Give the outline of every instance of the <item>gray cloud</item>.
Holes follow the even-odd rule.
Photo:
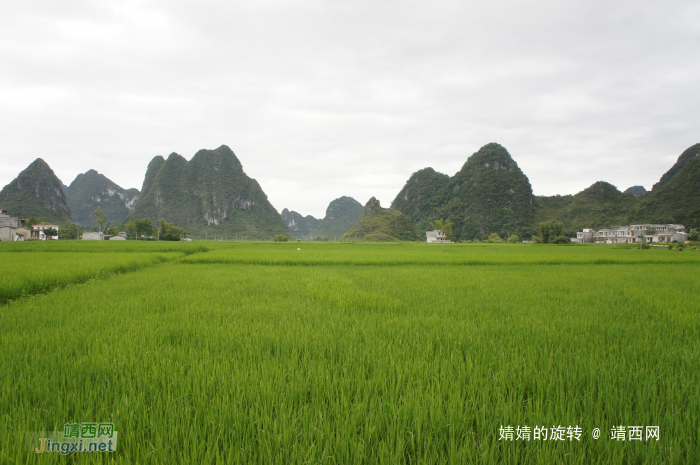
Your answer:
[[[684,149],[700,140],[700,98],[696,89],[700,72],[700,8],[695,2],[499,1],[477,4],[462,2],[229,2],[141,1],[105,2],[71,0],[63,2],[29,1],[3,6],[0,18],[0,186],[6,184],[33,159],[41,155],[65,183],[92,167],[123,186],[140,188],[147,164],[154,155],[177,152],[189,159],[199,149],[228,144],[240,158],[247,173],[258,180],[278,210],[285,207],[322,217],[329,200],[348,194],[363,203],[374,194],[387,206],[413,171],[429,166],[451,175],[481,146],[492,141],[503,143],[529,177],[536,194],[576,193],[597,180],[607,180],[622,189],[638,183],[650,188]]]

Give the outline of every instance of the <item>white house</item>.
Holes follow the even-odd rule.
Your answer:
[[[427,239],[426,243],[452,243],[451,241],[447,240],[445,235],[442,231],[438,230],[434,230],[432,231],[427,231],[426,234]]]
[[[28,240],[32,237],[29,231],[25,226],[25,218],[17,217],[11,217],[8,211],[4,210],[0,210],[0,241],[21,241]]]
[[[595,232],[593,229],[583,229],[583,231],[581,232],[577,232],[577,236],[574,240],[572,237],[572,242],[585,243],[590,243],[594,242],[594,238]]]
[[[581,232],[577,232],[577,242],[591,242],[611,244],[618,243],[633,243],[642,242],[661,243],[682,242],[687,240],[688,236],[683,225],[673,224],[639,224],[641,225],[615,226],[609,229],[601,229],[596,231],[592,229],[585,229]]]
[[[104,234],[100,232],[84,232],[82,235],[82,239],[85,240],[104,240]]]
[[[127,233],[122,231],[116,235],[108,237],[108,240],[127,240]]]
[[[58,240],[58,236],[59,226],[54,224],[36,224],[38,225],[33,225],[32,230],[32,238],[38,240]],[[53,229],[56,231],[56,235],[49,236],[45,234],[45,230],[49,229]]]

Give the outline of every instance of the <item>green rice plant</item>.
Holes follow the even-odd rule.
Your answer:
[[[602,258],[618,259],[617,249],[555,248],[545,262],[577,264],[543,265],[550,250],[532,251],[527,247],[489,247],[498,257],[487,266],[457,266],[470,259],[487,260],[476,248],[457,249],[455,262],[431,262],[434,249],[398,246],[325,245],[316,252],[338,253],[336,260],[355,260],[361,265],[276,266],[262,264],[284,248],[245,244],[230,250],[199,255],[12,303],[0,308],[0,457],[2,463],[258,463],[697,463],[700,459],[700,329],[697,263],[680,253],[647,250],[659,263],[635,262],[635,255],[619,254],[630,263],[604,265]],[[119,432],[118,450],[110,454],[35,455],[27,431],[61,431],[65,422],[112,421]],[[506,426],[581,426],[580,441],[500,441],[498,428]],[[620,425],[660,426],[660,441],[612,441],[610,428]],[[237,250],[254,264],[203,264],[198,258],[218,253],[231,260]],[[399,249],[416,260],[413,265],[401,265]],[[595,426],[603,432],[597,441],[591,434]],[[531,264],[505,265],[509,253],[513,261]],[[368,265],[367,260],[395,266]]]
[[[2,255],[2,265],[5,269],[0,280],[0,304],[20,297],[47,291],[62,286],[79,283],[113,274],[136,270],[148,266],[184,256],[176,252],[156,253],[129,253],[125,254],[112,252],[94,253],[75,252],[71,253],[57,253],[35,252],[33,253],[9,254]]]
[[[691,263],[700,264],[700,253],[673,254],[664,249],[642,250],[593,245],[573,245],[569,246],[522,244],[451,244],[442,246],[434,244],[412,243],[361,244],[357,243],[298,243],[242,242],[232,244],[228,248],[190,256],[184,261],[188,263],[219,264],[300,265],[382,265],[390,266],[419,265],[503,265],[524,264],[541,265],[564,264],[586,264],[599,265],[632,263],[638,264]]]
[[[175,252],[187,255],[195,253],[205,252],[209,250],[230,247],[233,243],[217,242],[196,242],[120,241],[80,241],[61,240],[57,241],[43,241],[7,242],[0,244],[0,257],[4,257],[8,253],[103,253],[107,252],[118,253],[134,253]]]

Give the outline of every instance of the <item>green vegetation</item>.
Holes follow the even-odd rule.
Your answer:
[[[217,234],[253,239],[260,236],[269,238],[277,234],[285,234],[289,232],[282,218],[270,203],[258,183],[246,175],[239,160],[226,145],[214,150],[199,150],[190,161],[173,152],[166,160],[159,156],[154,158],[149,165],[140,196],[129,218],[148,218],[155,222],[162,218],[180,227],[187,227],[192,236],[200,239]]]
[[[669,171],[666,172],[660,179],[658,183],[653,186],[652,190],[655,191],[669,182],[682,170],[691,159],[700,157],[700,142],[690,147],[683,152]]]
[[[677,223],[685,225],[688,229],[700,226],[700,154],[686,160],[684,165],[671,179],[655,188],[650,195],[645,198],[639,209],[638,216],[648,222],[671,223]],[[695,147],[700,149],[700,145]]]
[[[562,236],[563,226],[564,226],[562,222],[555,222],[547,221],[539,224],[540,237],[539,238],[541,243],[554,243],[556,239]]]
[[[689,240],[693,241],[698,242],[700,241],[700,228],[694,228],[689,231]]]
[[[451,178],[447,175],[437,172],[432,168],[426,168],[413,173],[402,189],[393,201],[391,207],[407,215],[412,221],[417,231],[422,232],[430,230],[432,221],[438,219],[438,215],[443,211],[448,195],[443,191]]]
[[[700,437],[694,412],[700,411],[700,326],[696,291],[700,285],[700,252],[579,245],[564,247],[498,244],[455,244],[438,248],[423,244],[302,243],[252,243],[210,243],[218,249],[185,255],[179,248],[195,251],[195,245],[151,242],[89,243],[17,243],[0,250],[1,258],[36,265],[46,256],[63,256],[66,275],[94,255],[94,262],[111,263],[120,256],[169,255],[160,263],[0,306],[0,463],[90,462],[155,463],[698,463]],[[62,431],[65,422],[112,421],[119,434],[118,451],[110,455],[46,456],[31,452],[28,431]],[[506,426],[581,426],[581,441],[499,441],[499,427]],[[609,430],[618,425],[660,426],[660,441],[612,441]],[[99,261],[103,249],[123,251]],[[597,441],[590,436],[594,426],[603,432]]]
[[[365,206],[363,210],[364,214],[360,220],[344,235],[339,240],[344,241],[387,242],[396,241],[414,241],[419,239],[413,226],[410,219],[400,212],[393,209],[383,209],[377,199],[372,197]]]
[[[158,234],[158,230],[149,218],[135,218],[130,220],[125,226],[125,231],[126,229],[128,239],[140,240],[152,238]]]
[[[85,227],[96,227],[98,224],[94,215],[94,211],[98,207],[102,209],[110,222],[118,223],[126,220],[133,209],[140,193],[137,189],[124,189],[103,175],[92,169],[84,173],[79,174],[66,190],[66,197],[73,221]]]
[[[184,250],[172,251],[165,249],[148,250],[141,253],[131,250],[126,254],[122,247],[115,247],[89,250],[74,243],[68,250],[64,248],[39,247],[29,250],[15,244],[0,250],[0,258],[5,268],[13,272],[3,274],[3,278],[0,282],[0,303],[59,287],[82,282],[116,273],[131,271],[186,255]]]
[[[700,254],[669,254],[667,250],[655,248],[644,251],[625,245],[600,246],[596,245],[573,245],[569,247],[539,246],[521,243],[517,246],[481,243],[477,244],[450,244],[443,248],[423,243],[390,242],[370,245],[360,243],[334,242],[328,244],[308,242],[300,244],[296,242],[286,244],[266,242],[232,242],[220,248],[203,254],[192,255],[183,259],[183,263],[210,264],[250,265],[317,266],[326,265],[371,266],[434,266],[441,265],[464,266],[541,265],[649,265],[700,264]],[[221,244],[214,242],[206,242],[206,246]],[[297,246],[303,250],[297,252]]]
[[[77,224],[73,223],[63,224],[59,229],[59,240],[74,240],[79,239],[83,231]]]
[[[498,233],[493,233],[489,235],[488,240],[489,243],[501,243],[505,242],[503,240]]]
[[[44,217],[31,217],[26,220],[26,225],[29,229],[35,225],[46,224],[48,224],[48,220]]]
[[[12,216],[31,217],[43,217],[50,223],[62,224],[70,221],[70,212],[61,183],[52,170],[43,159],[38,158],[0,191],[0,206],[4,210],[8,210]]]
[[[178,241],[182,239],[187,237],[186,231],[182,228],[177,228],[174,224],[166,222],[164,219],[160,219],[159,226],[158,236],[159,240],[164,241]]]
[[[94,213],[95,218],[98,225],[98,231],[101,232],[104,230],[104,226],[106,221],[106,215],[104,211],[101,207],[97,207],[97,208]]]
[[[274,240],[276,242],[287,242],[289,239],[290,238],[286,235],[279,234],[281,235],[275,235]]]

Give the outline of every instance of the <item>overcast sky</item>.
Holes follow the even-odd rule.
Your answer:
[[[414,171],[429,166],[452,176],[470,155],[489,142],[504,144],[529,179],[536,195],[573,194],[602,179],[623,189],[639,183],[649,189],[687,147],[700,141],[700,2],[696,1],[422,1],[193,1],[0,0],[0,186],[5,185],[38,156],[46,160],[66,185],[80,173],[94,168],[125,188],[141,188],[147,164],[155,156],[176,152],[189,159],[200,149],[228,145],[236,153],[248,175],[257,179],[278,211],[287,208],[322,218],[330,200],[348,194],[364,204],[373,194],[387,207]]]

